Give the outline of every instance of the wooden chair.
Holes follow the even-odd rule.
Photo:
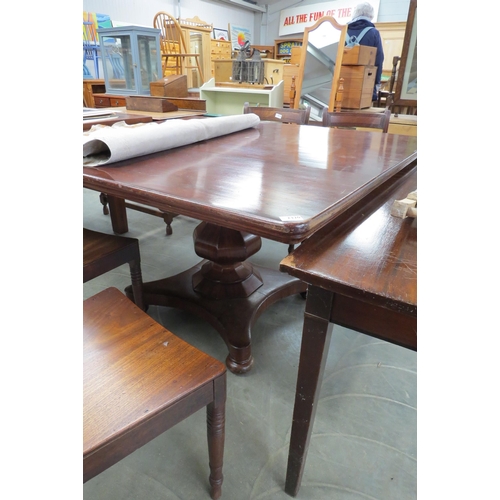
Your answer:
[[[259,106],[250,106],[248,102],[244,102],[243,114],[253,113],[257,114],[261,120],[268,121],[275,121],[283,123],[304,124],[308,124],[310,115],[310,108],[308,107],[304,109],[282,108]]]
[[[210,495],[214,499],[220,498],[223,479],[222,471],[225,433],[226,366],[182,340],[164,328],[136,306],[116,288],[109,288],[84,301],[83,306],[83,482],[88,481],[203,407],[207,408]]]
[[[99,79],[99,67],[98,60],[100,56],[100,48],[96,30],[95,26],[89,15],[89,19],[87,21],[83,21],[83,60],[84,68],[86,68],[86,60],[92,60],[94,64],[94,71],[95,75],[94,78]],[[85,76],[85,69],[84,72],[84,78],[89,78]]]
[[[161,30],[160,37],[160,47],[162,56],[163,74],[165,76],[172,74],[188,74],[188,69],[197,69],[199,74],[201,84],[205,83],[200,61],[200,54],[188,52],[187,47],[180,24],[172,15],[161,11],[154,16],[153,24],[154,28]],[[194,64],[191,62],[194,58]]]
[[[389,108],[385,108],[383,112],[379,113],[373,112],[329,112],[325,106],[322,118],[323,118],[322,125],[326,127],[353,128],[368,128],[381,129],[383,133],[387,133],[391,116],[391,112]]]
[[[393,63],[391,75],[389,82],[388,90],[379,90],[378,92],[377,107],[390,107],[391,102],[389,99],[394,97],[394,90],[397,74],[397,67],[399,62],[401,58],[400,56],[393,56]]]
[[[377,107],[385,107],[391,109],[391,111],[396,117],[399,114],[417,115],[417,106],[412,106],[400,105],[394,101],[396,92],[395,89],[398,73],[398,65],[401,59],[399,56],[393,56],[393,65],[388,90],[381,90],[378,92]]]
[[[143,310],[145,309],[143,294],[143,285],[140,258],[139,243],[137,239],[107,234],[98,232],[83,228],[83,282],[86,282],[125,264],[129,264],[130,268],[133,295],[135,304]]]

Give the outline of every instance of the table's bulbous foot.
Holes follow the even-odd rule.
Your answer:
[[[226,366],[232,373],[237,374],[242,374],[246,373],[250,371],[254,363],[254,359],[252,355],[248,359],[243,362],[238,362],[233,359],[231,352],[226,359]]]

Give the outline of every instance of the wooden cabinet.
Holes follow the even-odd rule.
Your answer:
[[[209,24],[195,16],[194,18],[178,19],[187,46],[187,50],[192,53],[196,53],[200,54],[200,64],[203,74],[203,78],[205,82],[209,80],[211,76],[211,36],[213,29],[213,25]],[[187,78],[188,76],[188,88],[199,88],[204,82],[200,80],[197,69],[193,67],[188,69]]]
[[[137,26],[122,26],[110,28],[101,28],[97,30],[102,51],[102,58],[106,91],[120,95],[150,95],[150,90],[149,86],[150,82],[158,80],[161,74],[160,29]]]
[[[211,71],[210,76],[215,78],[215,64],[216,60],[231,60],[231,55],[232,51],[231,46],[231,42],[229,41],[217,40],[211,39],[210,48],[211,46]]]
[[[274,57],[277,59],[284,59],[288,61],[290,60],[292,53],[292,47],[302,47],[302,38],[297,38],[295,39],[276,39],[275,44]]]

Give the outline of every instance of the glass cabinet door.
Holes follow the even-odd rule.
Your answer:
[[[108,77],[106,80],[106,91],[110,93],[117,90],[128,90],[135,93],[137,91],[133,67],[131,35],[120,35],[115,37],[107,36],[101,36],[103,51],[103,65],[105,65],[104,72]]]
[[[141,91],[149,91],[150,87],[149,86],[150,82],[161,79],[161,66],[158,68],[158,59],[156,51],[156,37],[148,35],[138,35],[138,47],[140,79]]]

